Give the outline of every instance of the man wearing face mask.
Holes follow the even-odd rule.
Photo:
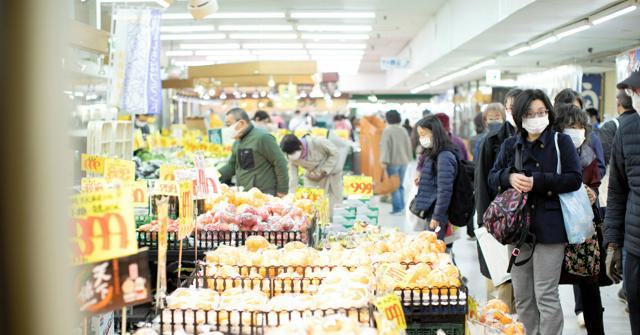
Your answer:
[[[606,273],[616,284],[624,277],[632,334],[640,335],[640,135],[640,117],[637,113],[627,116],[621,120],[612,145],[610,161],[610,172],[607,205],[604,227],[604,244],[607,248],[606,263]],[[632,105],[636,110],[640,110],[640,71],[636,70],[626,79],[617,85],[617,89],[623,89],[632,99]],[[623,248],[626,253],[623,266],[622,252]]]
[[[283,137],[280,144],[280,148],[287,156],[289,163],[289,192],[295,192],[298,185],[299,176],[298,172],[300,167],[305,168],[304,181],[304,187],[323,188],[330,202],[330,208],[342,201],[343,188],[342,179],[342,170],[347,155],[341,155],[338,147],[330,140],[325,138],[307,135],[300,139],[292,133]]]
[[[289,182],[287,172],[287,162],[274,137],[264,129],[254,127],[249,118],[248,114],[241,108],[234,108],[226,113],[225,119],[226,127],[222,131],[223,139],[234,139],[231,156],[226,164],[220,169],[221,181],[229,183],[234,175],[236,179],[236,185],[248,190],[255,187],[264,193],[282,197],[288,193]]]
[[[489,132],[480,145],[477,156],[474,183],[476,205],[477,221],[478,228],[484,225],[482,220],[483,214],[497,195],[488,185],[487,180],[490,171],[494,164],[502,143],[508,138],[515,134],[515,124],[512,113],[512,109],[515,99],[522,91],[516,88],[509,91],[505,96],[504,121],[499,128]],[[511,310],[515,310],[513,292],[513,288],[510,282],[505,283],[497,287],[494,287],[487,265],[478,243],[477,245],[480,268],[481,272],[486,279],[487,293],[487,300],[498,298],[510,306]]]

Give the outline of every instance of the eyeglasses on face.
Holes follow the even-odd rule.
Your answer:
[[[528,109],[526,115],[523,117],[528,119],[533,118],[542,117],[546,115],[547,115],[548,111],[546,108],[541,108],[537,110]]]

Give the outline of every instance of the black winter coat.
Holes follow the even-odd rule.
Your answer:
[[[610,172],[608,194],[607,209],[605,220],[604,244],[615,243],[624,247],[628,252],[640,258],[640,135],[640,117],[637,113],[622,119],[613,143],[610,164]]]
[[[599,136],[601,140],[604,153],[604,157],[606,165],[608,166],[610,161],[611,153],[611,149],[613,142],[614,138],[618,128],[614,120],[610,120],[603,125],[600,129]],[[618,124],[622,122],[623,119],[630,115],[636,114],[634,109],[623,112],[620,116],[617,117],[618,121]]]

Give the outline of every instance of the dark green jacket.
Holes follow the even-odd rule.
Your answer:
[[[222,181],[230,181],[235,174],[237,186],[242,186],[246,190],[256,187],[264,193],[274,195],[277,193],[282,193],[286,194],[288,191],[288,164],[286,159],[273,136],[265,130],[250,125],[247,131],[240,139],[235,141],[232,148],[232,154],[227,163],[220,170]]]

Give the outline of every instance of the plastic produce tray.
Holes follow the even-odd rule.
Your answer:
[[[397,288],[393,291],[400,297],[404,309],[405,315],[432,315],[436,314],[445,315],[465,315],[467,312],[467,296],[468,290],[463,284],[461,287],[442,287],[420,288]]]

